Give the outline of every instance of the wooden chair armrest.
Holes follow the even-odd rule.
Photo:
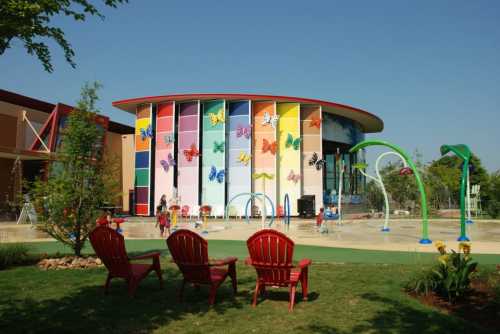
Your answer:
[[[297,267],[302,269],[308,267],[310,264],[311,266],[312,261],[309,259],[303,259],[301,260],[300,260]]]
[[[158,257],[159,259],[160,255],[160,252],[152,252],[154,253],[149,253],[137,256],[135,256],[128,259],[133,260],[145,259]]]
[[[210,260],[209,262],[209,266],[221,266],[234,263],[239,259],[236,257],[227,257],[227,258],[219,260]]]

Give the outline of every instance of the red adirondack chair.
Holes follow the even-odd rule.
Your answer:
[[[308,288],[308,266],[313,262],[309,259],[302,259],[295,267],[292,262],[293,258],[294,242],[284,234],[275,230],[269,229],[264,229],[253,234],[247,241],[247,245],[250,256],[245,262],[255,268],[257,273],[257,281],[252,303],[252,306],[256,306],[258,294],[265,292],[265,286],[289,287],[289,311],[292,311],[295,303],[295,295],[297,284],[301,282],[303,300],[307,300]]]
[[[237,293],[236,263],[237,257],[228,257],[222,260],[208,260],[208,245],[207,241],[197,234],[189,230],[181,229],[172,233],[166,241],[174,262],[176,263],[183,275],[183,280],[179,294],[179,298],[181,301],[186,282],[192,283],[196,286],[201,285],[210,285],[209,301],[209,305],[213,305],[215,301],[216,292],[219,286],[223,283],[228,275],[232,281],[233,292]],[[220,268],[227,265],[228,269]]]
[[[161,254],[158,252],[146,254],[130,258],[126,254],[124,237],[114,229],[104,226],[99,226],[91,232],[89,238],[96,254],[102,261],[108,270],[108,275],[105,284],[105,293],[107,293],[111,279],[116,278],[121,278],[125,279],[128,285],[129,296],[133,296],[140,281],[146,277],[150,272],[155,271],[159,279],[161,289],[163,284],[159,258]],[[145,259],[153,259],[152,264],[145,264],[131,263],[130,260],[142,260]]]

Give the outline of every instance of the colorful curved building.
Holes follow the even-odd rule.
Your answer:
[[[196,213],[200,205],[211,205],[216,215],[223,215],[226,204],[238,193],[265,191],[276,206],[283,203],[285,193],[289,196],[292,206],[291,215],[297,215],[297,200],[305,195],[315,195],[316,212],[339,186],[339,157],[345,161],[343,184],[346,194],[355,196],[363,193],[364,179],[350,166],[364,157],[348,154],[348,149],[363,139],[365,133],[380,132],[383,128],[383,121],[375,115],[354,107],[321,100],[281,96],[238,94],[180,94],[127,99],[114,102],[113,106],[136,115],[135,152],[135,214],[140,215],[153,215],[155,206],[164,193],[169,199],[177,194],[181,205],[189,206],[191,212]],[[243,215],[247,199],[241,197],[231,203],[230,213],[237,215]],[[265,172],[274,177],[264,182],[251,176]],[[315,152],[318,159],[324,159],[327,163],[317,168],[313,158]]]

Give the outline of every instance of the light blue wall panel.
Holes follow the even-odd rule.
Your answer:
[[[225,140],[225,101],[219,100],[215,101],[203,102],[202,157],[202,205],[208,205],[212,206],[212,212],[217,215],[223,215],[225,206],[225,187],[227,174],[225,168],[226,145]],[[223,153],[220,150],[214,151],[214,147],[215,143],[222,145]],[[210,178],[212,167],[216,170],[216,177]],[[222,178],[219,175],[225,174]]]
[[[252,162],[251,155],[251,146],[250,101],[242,101],[240,102],[230,102],[228,108],[229,112],[228,127],[228,182],[228,201],[238,194],[251,192],[251,166]],[[241,196],[233,201],[229,210],[230,214],[235,215],[243,215],[246,203],[249,198]],[[241,153],[249,157],[247,164],[239,159]]]

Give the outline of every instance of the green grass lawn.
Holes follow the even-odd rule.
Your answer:
[[[267,298],[261,300],[255,309],[250,304],[255,281],[255,271],[242,263],[247,251],[243,242],[209,241],[209,255],[216,257],[231,255],[239,257],[238,272],[238,293],[233,297],[229,280],[219,289],[215,306],[208,308],[208,290],[203,286],[199,292],[188,285],[183,303],[177,302],[177,293],[181,278],[175,265],[171,264],[162,241],[150,240],[127,240],[128,251],[135,252],[158,249],[163,251],[162,261],[165,283],[164,289],[160,290],[157,278],[152,274],[141,283],[134,299],[128,298],[125,283],[118,279],[112,282],[109,295],[105,296],[102,288],[106,275],[106,269],[43,271],[34,266],[18,267],[0,271],[0,333],[62,332],[89,333],[282,333],[488,333],[488,331],[424,305],[406,295],[401,289],[412,274],[434,258],[434,254],[414,254],[399,252],[358,251],[320,247],[297,246],[295,260],[307,255],[315,261],[310,269],[310,287],[309,302],[298,302],[293,313],[288,312],[288,289],[269,290]],[[35,243],[30,245],[37,252],[68,252],[58,243]],[[492,269],[493,265],[486,265],[480,257],[480,268]],[[493,262],[495,258],[486,256],[483,260]]]
[[[315,246],[295,245],[295,258],[307,257],[317,262],[354,263],[409,264],[417,264],[430,263],[436,259],[438,253],[425,253],[394,251],[384,251],[362,250],[343,248],[336,248]],[[215,257],[236,256],[243,260],[248,256],[246,241],[209,240],[209,250],[210,256]],[[150,250],[160,251],[163,255],[169,255],[164,240],[126,240],[127,251],[132,253],[143,252]],[[58,242],[35,242],[31,243],[25,243],[31,247],[32,252],[53,254],[57,252],[64,253],[71,253],[71,249]],[[475,254],[474,258],[482,264],[495,264],[500,263],[500,256],[491,254]],[[92,249],[87,241],[84,251],[87,254],[94,254]],[[434,250],[434,245],[428,246]]]

